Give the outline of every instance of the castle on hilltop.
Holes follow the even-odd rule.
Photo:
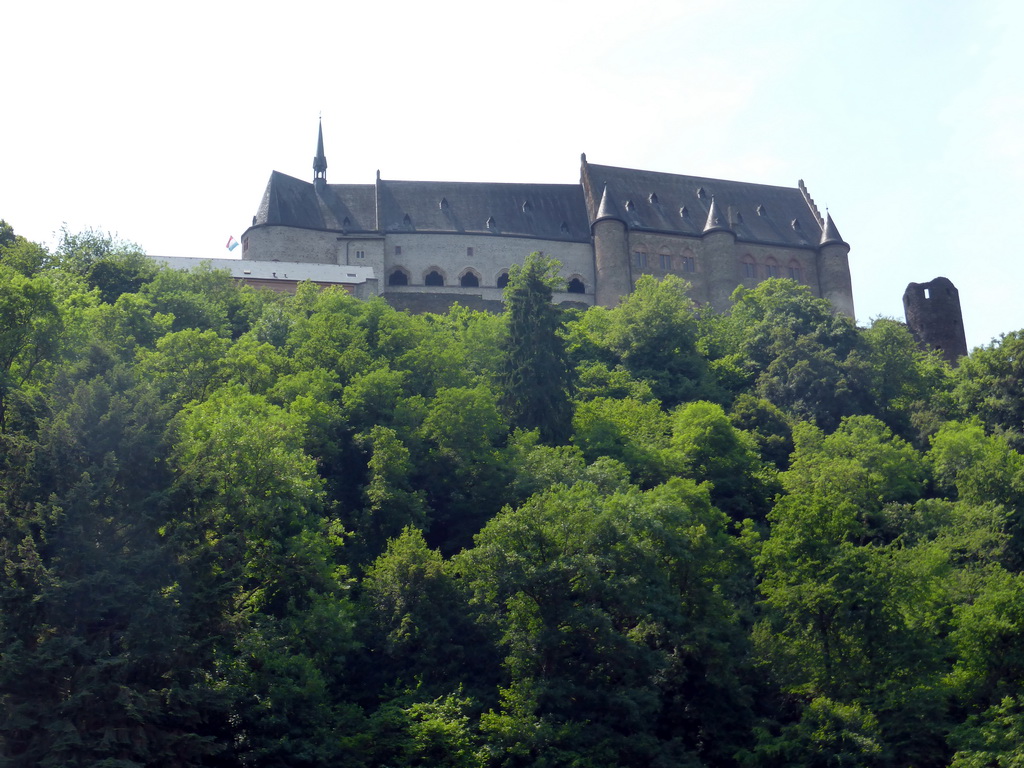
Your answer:
[[[346,266],[374,276],[357,293],[382,295],[394,307],[416,311],[445,311],[453,302],[479,309],[498,309],[509,268],[535,250],[560,261],[566,285],[555,301],[578,306],[615,306],[641,275],[677,275],[691,282],[693,299],[719,310],[728,309],[730,294],[740,285],[751,287],[769,277],[788,277],[808,286],[814,295],[828,299],[839,313],[855,316],[846,242],[842,240],[830,215],[822,216],[802,181],[792,188],[597,165],[582,157],[579,184],[488,183],[384,180],[378,175],[373,184],[329,184],[321,125],[311,182],[273,171],[252,224],[242,235],[243,260]]]

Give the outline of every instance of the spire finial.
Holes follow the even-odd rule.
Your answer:
[[[324,151],[322,129],[322,119],[319,119],[317,152],[313,162],[314,178],[314,184],[326,184],[326,177],[327,163]]]

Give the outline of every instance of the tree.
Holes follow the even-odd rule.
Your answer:
[[[987,347],[976,348],[969,357],[961,359],[954,376],[955,384],[954,396],[963,414],[978,417],[989,432],[1003,435],[1011,447],[1019,451],[1024,450],[1024,344],[1024,329],[1004,335]]]
[[[528,430],[538,429],[544,442],[564,443],[570,434],[571,412],[570,393],[572,381],[564,340],[559,336],[561,313],[551,302],[554,288],[562,281],[558,276],[559,264],[535,252],[529,255],[522,266],[513,265],[504,294],[508,327],[508,335],[503,346],[500,373],[501,390],[500,401],[512,427]]]
[[[715,764],[736,750],[748,709],[737,666],[745,654],[733,603],[739,550],[726,531],[727,518],[711,507],[706,494],[690,481],[676,479],[644,493],[628,485],[603,491],[586,479],[570,487],[559,485],[531,497],[521,508],[503,510],[476,538],[476,547],[455,557],[457,567],[471,587],[482,618],[499,633],[506,656],[502,707],[484,716],[481,726],[502,757],[499,765],[570,764],[569,753],[593,765],[697,764],[699,758]]]

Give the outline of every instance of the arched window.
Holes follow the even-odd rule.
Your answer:
[[[578,277],[574,277],[568,281],[567,292],[581,294],[585,293],[585,286],[582,280]]]
[[[405,286],[409,284],[409,279],[407,273],[400,269],[396,268],[388,277],[388,286]]]
[[[509,274],[507,271],[503,271],[498,277],[496,281],[496,286],[499,288],[503,288],[507,286],[509,281]]]
[[[755,260],[750,254],[745,254],[742,260],[742,274],[745,279],[757,279],[757,268]]]
[[[429,286],[444,286],[445,284],[444,278],[436,268],[427,273],[424,279],[424,285]]]
[[[803,274],[802,267],[799,261],[794,259],[789,262],[787,269],[787,277],[798,282],[803,282]]]
[[[647,254],[646,250],[640,249],[634,250],[634,264],[639,269],[647,269]]]
[[[480,278],[472,271],[468,271],[460,277],[460,285],[463,287],[479,287],[480,283]]]
[[[662,248],[659,252],[659,266],[661,270],[666,271],[670,270],[672,267],[672,257],[668,249]]]
[[[778,278],[782,276],[781,268],[776,260],[772,257],[768,257],[765,262],[765,269],[766,277],[771,278]]]
[[[673,258],[673,262],[676,270],[685,273],[696,273],[696,258],[692,249],[686,248],[681,256]]]

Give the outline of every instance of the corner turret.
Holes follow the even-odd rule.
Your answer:
[[[702,255],[706,265],[708,298],[712,307],[719,312],[726,311],[731,305],[730,297],[739,281],[739,269],[736,248],[736,235],[729,220],[723,213],[723,208],[712,195],[705,225],[701,233],[702,245]]]
[[[838,312],[855,319],[854,305],[848,258],[850,247],[840,236],[830,214],[826,211],[826,218],[822,226],[822,231],[816,259],[820,293],[821,297],[829,300]]]
[[[627,226],[614,205],[606,182],[603,189],[601,200],[591,228],[594,248],[595,270],[595,303],[600,306],[615,307],[622,298],[632,292],[632,287],[627,236]]]

